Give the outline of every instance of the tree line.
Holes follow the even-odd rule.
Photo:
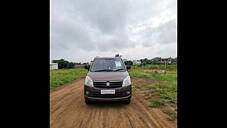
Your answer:
[[[77,63],[79,65],[84,64],[88,64],[86,63],[82,63],[78,62],[80,63],[70,62],[69,61],[62,59],[58,59],[60,60],[53,60],[52,63],[58,63],[58,67],[59,69],[68,68],[74,68]],[[149,64],[160,64],[161,57],[156,57],[152,59],[143,58],[145,59],[140,59],[141,64],[139,65],[141,66]],[[124,62],[126,66],[127,65],[133,65],[133,61],[129,60],[128,60]],[[177,62],[177,57],[175,58],[171,58],[171,60],[172,64],[176,64]]]
[[[58,67],[59,69],[68,68],[75,68],[73,67],[77,64],[82,64],[80,63],[70,62],[66,60],[62,59],[58,59],[60,60],[53,60],[52,63],[58,63]]]
[[[138,60],[142,63],[139,64],[140,66],[150,64],[161,64],[161,57],[157,57],[150,59],[146,58]],[[172,64],[176,64],[177,62],[177,57],[175,58],[171,58],[171,62]],[[124,62],[126,63],[124,64],[129,65],[133,65],[133,62],[130,60],[128,60]]]

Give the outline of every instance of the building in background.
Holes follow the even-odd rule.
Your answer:
[[[161,63],[171,64],[171,59],[172,61],[171,57],[167,58],[161,58]]]
[[[139,60],[133,60],[133,65],[136,64],[141,64],[141,61]]]
[[[57,69],[58,69],[58,63],[50,63],[50,70]]]

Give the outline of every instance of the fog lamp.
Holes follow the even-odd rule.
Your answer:
[[[130,94],[130,91],[126,91],[126,94]]]
[[[85,91],[85,94],[88,95],[89,93],[89,91]]]

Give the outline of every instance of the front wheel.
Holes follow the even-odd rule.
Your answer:
[[[85,99],[85,103],[87,104],[91,104],[93,102],[87,99]]]

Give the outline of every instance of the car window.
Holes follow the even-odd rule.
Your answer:
[[[100,59],[95,59],[91,67],[91,71],[115,71],[115,70],[120,71],[125,71],[125,67],[121,59],[112,58],[108,59],[110,58],[98,58]],[[122,70],[119,70],[120,69]]]

